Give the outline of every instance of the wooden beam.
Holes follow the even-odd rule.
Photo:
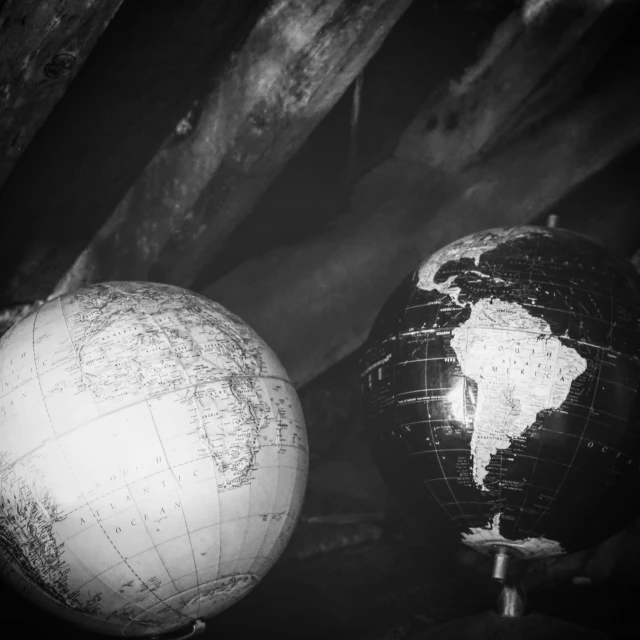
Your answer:
[[[640,80],[634,76],[603,92],[591,97],[532,135],[521,139],[493,157],[455,176],[442,170],[396,158],[390,159],[365,176],[355,188],[352,210],[332,232],[303,246],[278,250],[243,265],[203,290],[205,294],[243,317],[274,348],[297,385],[302,385],[363,344],[379,308],[402,278],[423,259],[448,242],[481,228],[526,223],[640,141],[640,114],[636,106],[640,97]]]
[[[270,0],[190,0],[183,2],[135,0],[123,4],[80,75],[70,87],[15,168],[0,193],[0,305],[46,298],[62,275],[85,248],[195,100],[207,94],[231,55],[241,46]]]
[[[11,170],[79,70],[98,39],[121,4],[123,0],[6,0],[0,11],[0,150],[0,186],[4,183]]]
[[[500,143],[547,116],[568,99],[627,25],[625,19],[601,20],[605,4],[552,2],[544,11],[545,19],[539,22],[531,17],[525,23],[526,12],[515,11],[497,29],[479,60],[467,70],[459,80],[453,81],[425,104],[399,143],[396,157],[454,171],[478,160]]]
[[[235,226],[248,214],[271,182],[378,49],[390,29],[412,0],[311,0],[307,2],[273,1],[239,52],[232,59],[209,96],[192,108],[126,195],[113,214],[56,288],[56,294],[96,280],[148,278],[188,286]]]

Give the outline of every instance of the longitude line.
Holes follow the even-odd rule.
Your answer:
[[[197,567],[195,553],[183,504],[184,496],[180,483],[177,478],[169,460],[152,411],[149,402],[149,398],[145,392],[145,398],[148,410],[160,445],[167,461],[167,465],[170,469],[175,482],[178,495],[182,497],[180,503],[186,531],[189,541],[195,570]],[[112,288],[126,298],[128,298],[151,320],[165,340],[176,361],[177,361],[187,382],[191,383],[190,377],[175,350],[167,334],[160,326],[156,319],[144,307],[139,301],[132,296],[112,286]],[[199,418],[202,426],[202,416],[197,405],[197,401],[193,395],[193,403]],[[201,597],[199,579],[196,586],[198,590],[198,597]],[[194,383],[190,388],[197,387]],[[215,461],[212,461],[215,467]]]
[[[67,463],[70,473],[74,479],[84,499],[87,506],[109,542],[131,572],[148,591],[161,603],[168,607],[178,615],[188,619],[188,617],[172,607],[166,602],[157,596],[151,588],[146,583],[135,571],[120,552],[114,543],[102,524],[95,515],[93,510],[84,492],[69,463],[64,450],[57,436],[56,441],[64,459]],[[73,340],[67,324],[66,318],[63,311],[64,324],[73,346]],[[34,333],[35,331],[35,321],[40,310],[37,310],[34,322]],[[35,358],[35,348],[34,350],[34,360]]]

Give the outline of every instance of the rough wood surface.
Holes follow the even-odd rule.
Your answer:
[[[633,77],[567,111],[532,136],[525,137],[479,165],[453,176],[440,170],[394,158],[379,166],[356,185],[351,213],[332,232],[304,246],[276,251],[244,264],[204,290],[205,294],[227,306],[253,326],[274,349],[298,386],[303,384],[362,345],[379,308],[402,278],[422,260],[449,241],[482,228],[526,223],[640,140],[640,114],[636,107],[640,94],[640,79]]]
[[[459,80],[451,81],[446,88],[427,102],[403,136],[396,153],[397,157],[454,171],[478,160],[498,144],[549,114],[570,96],[624,28],[622,20],[602,21],[603,4],[555,2],[545,13],[545,19],[539,23],[525,24],[522,11],[516,11],[499,26],[479,60],[465,72]]]
[[[56,288],[56,294],[92,281],[123,278],[160,280],[188,286],[206,260],[219,248],[231,230],[245,217],[280,170],[334,104],[379,47],[391,27],[410,4],[410,0],[361,0],[353,3],[342,0],[295,2],[279,0],[272,2],[241,49],[233,57],[211,93],[188,113],[123,199],[112,216]]]
[[[0,187],[16,162],[79,70],[99,37],[121,4],[122,0],[6,0],[0,11],[0,150]]]
[[[10,175],[0,193],[0,299],[2,305],[45,298],[109,216],[193,102],[206,94],[231,55],[242,43],[269,2],[265,0],[134,0],[123,4],[82,69]]]

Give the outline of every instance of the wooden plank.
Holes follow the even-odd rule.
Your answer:
[[[11,170],[76,75],[98,39],[121,4],[122,0],[7,0],[0,9],[0,150],[0,186],[4,183]]]
[[[529,6],[529,12],[514,11],[496,30],[493,37],[478,61],[468,69],[459,80],[453,81],[425,104],[411,125],[405,132],[396,152],[397,157],[454,171],[478,160],[498,144],[551,113],[579,87],[588,73],[625,28],[627,22],[618,19],[603,21],[601,15],[605,7],[600,3],[576,3],[554,2],[545,11],[545,19],[538,24],[533,17],[528,17],[534,24],[528,24],[524,18],[535,9]]]
[[[332,232],[303,246],[279,250],[244,264],[204,290],[205,294],[227,306],[254,327],[275,350],[299,387],[362,345],[378,310],[401,279],[423,259],[448,242],[482,228],[526,223],[640,141],[640,112],[635,108],[640,98],[640,79],[633,76],[577,105],[531,136],[525,137],[492,158],[455,176],[435,168],[393,157],[363,178],[355,188],[352,211]]]
[[[124,3],[96,46],[78,78],[73,82],[25,153],[0,192],[0,305],[45,298],[105,221],[197,97],[205,96],[231,54],[241,45],[268,4],[268,0],[189,0],[185,2],[159,2],[155,0],[136,0]]]
[[[234,56],[209,96],[190,111],[123,199],[112,216],[55,289],[56,294],[95,280],[149,278],[188,286],[200,268],[233,229],[246,216],[274,178],[379,47],[392,26],[412,0],[310,0],[306,2],[273,1],[239,52]]]

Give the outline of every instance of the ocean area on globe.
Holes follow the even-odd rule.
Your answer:
[[[113,282],[99,284],[53,299],[12,327],[0,340],[0,573],[19,593],[67,621],[95,632],[125,636],[155,636],[187,628],[224,610],[251,591],[273,565],[288,542],[301,510],[308,470],[308,445],[304,420],[297,394],[276,355],[248,325],[221,305],[182,288],[145,282]]]
[[[447,245],[422,263],[394,292],[380,311],[365,346],[361,369],[364,421],[377,465],[392,490],[415,509],[444,513],[465,544],[488,553],[505,546],[523,558],[542,558],[580,550],[601,542],[634,521],[640,512],[640,275],[631,264],[588,238],[562,229],[531,226],[483,230]]]

